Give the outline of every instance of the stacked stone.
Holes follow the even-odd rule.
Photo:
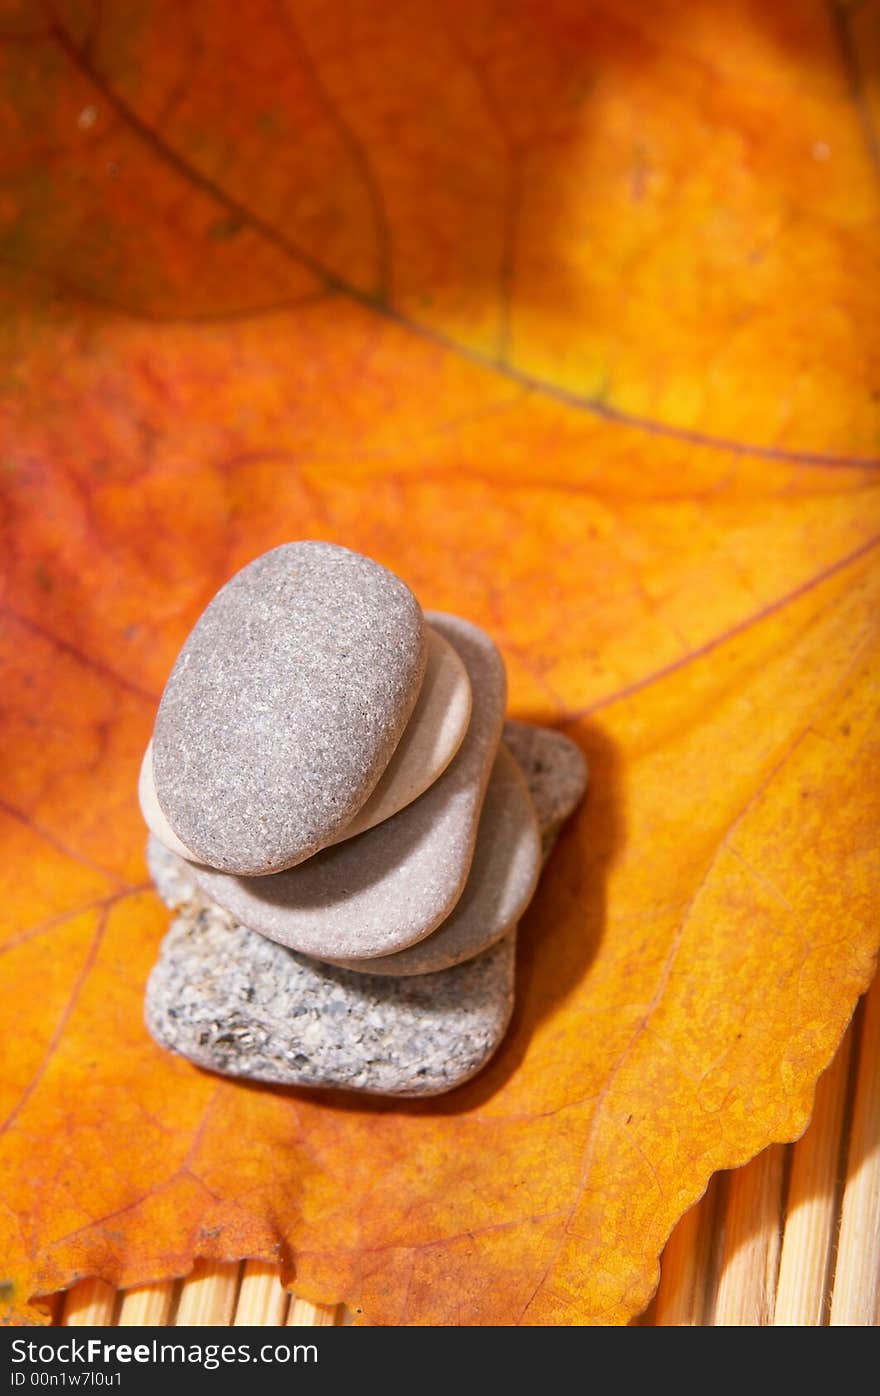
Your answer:
[[[515,933],[556,833],[583,793],[587,774],[578,747],[554,731],[505,721],[506,683],[503,661],[489,635],[460,617],[422,610],[405,583],[371,560],[333,544],[302,541],[277,548],[250,563],[217,593],[188,637],[167,683],[141,770],[139,796],[150,835],[147,858],[160,895],[177,913],[147,987],[147,1024],[158,1042],[210,1070],[288,1085],[337,1087],[396,1095],[436,1094],[478,1072],[500,1043],[513,1009]]]

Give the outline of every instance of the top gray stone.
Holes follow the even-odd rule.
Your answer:
[[[418,602],[403,581],[374,561],[339,546],[309,540],[280,546],[251,562],[222,587],[193,628],[173,668],[160,703],[153,739],[153,770],[157,800],[176,836],[205,865],[240,875],[263,875],[294,866],[333,840],[365,803],[390,760],[417,700],[426,665],[425,623]]]

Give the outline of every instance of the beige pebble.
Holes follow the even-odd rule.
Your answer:
[[[440,777],[460,747],[468,728],[472,704],[471,688],[466,667],[451,644],[431,627],[426,627],[428,654],[426,673],[415,709],[388,766],[372,794],[350,823],[332,841],[332,845],[362,833],[395,814],[421,795]]]
[[[151,739],[147,746],[141,765],[138,786],[138,797],[142,815],[150,831],[166,848],[189,861],[197,861],[194,854],[183,843],[172,828],[160,806],[156,795],[153,775],[152,758],[153,744]]]

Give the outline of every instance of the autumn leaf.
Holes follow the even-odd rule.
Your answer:
[[[187,1273],[195,1256],[274,1258],[304,1297],[350,1303],[372,1324],[621,1323],[649,1301],[665,1237],[712,1175],[805,1128],[814,1089],[872,972],[876,952],[878,423],[880,391],[877,96],[867,78],[880,38],[876,4],[450,1],[367,6],[333,0],[114,4],[5,5],[0,153],[4,583],[2,603],[3,1069],[0,1073],[0,1241],[11,1320],[42,1321],[37,1298],[93,1274],[120,1286]],[[219,583],[261,550],[303,536],[331,539],[370,554],[406,577],[425,606],[457,611],[490,629],[509,663],[512,712],[565,729],[589,755],[592,792],[560,843],[521,930],[516,1019],[499,1055],[477,1079],[443,1099],[415,1104],[249,1087],[205,1074],[154,1046],[141,1022],[144,985],[169,918],[147,883],[135,781],[161,689],[182,639]]]

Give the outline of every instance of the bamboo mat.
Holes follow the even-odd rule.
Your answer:
[[[795,1145],[773,1145],[742,1169],[715,1175],[702,1201],[681,1220],[664,1251],[659,1291],[638,1324],[658,1326],[874,1326],[880,1323],[880,978],[860,1005],[836,1058],[819,1083],[812,1123]],[[253,1259],[237,1265],[201,1261],[188,1279],[118,1292],[100,1281],[86,1280],[52,1301],[53,1321],[69,1325],[325,1326],[346,1323],[351,1318],[341,1306],[312,1305],[283,1290],[274,1266]]]

